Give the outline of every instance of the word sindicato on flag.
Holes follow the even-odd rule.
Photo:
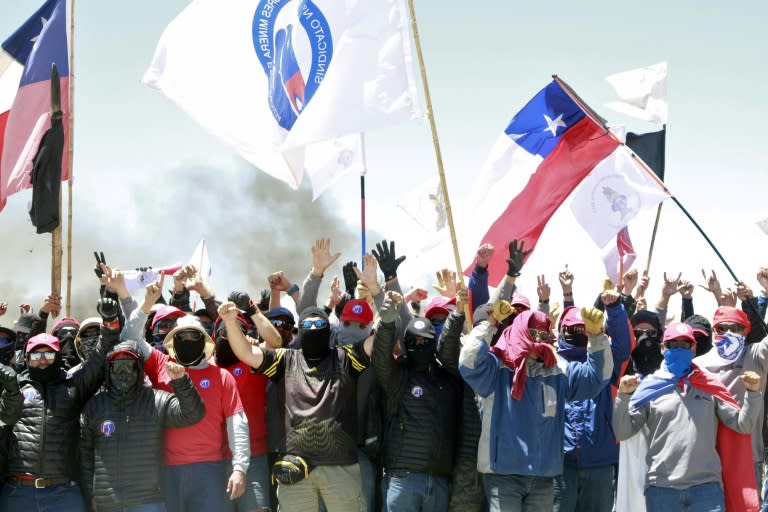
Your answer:
[[[281,2],[266,0],[194,0],[167,26],[158,44],[153,60],[142,81],[174,102],[200,124],[233,148],[254,166],[295,188],[303,181],[305,150],[309,145],[420,117],[422,111],[412,70],[409,24],[404,0],[371,0],[351,4],[326,0],[292,0]]]

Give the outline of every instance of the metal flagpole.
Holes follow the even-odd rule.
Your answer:
[[[464,281],[463,268],[461,264],[450,202],[444,170],[437,130],[432,108],[431,99],[423,56],[421,46],[414,6],[414,0],[409,0],[409,9],[413,34],[424,92],[426,108],[426,114],[429,121],[440,180],[442,193],[444,199],[447,218],[458,276],[460,284],[464,287]],[[469,318],[469,306],[467,306],[467,318]]]
[[[74,130],[74,105],[75,101],[74,90],[75,79],[74,64],[74,38],[75,0],[69,0],[70,4],[69,23],[69,101],[68,124],[69,128],[68,147],[68,199],[67,230],[67,272],[66,295],[66,316],[71,316],[71,295],[72,273],[72,230],[73,188],[73,168],[74,156],[73,152]]]
[[[365,140],[364,133],[360,132],[361,159],[362,163],[362,169],[360,175],[361,210],[361,269],[364,269],[364,257],[366,253],[366,226],[365,203],[365,176],[367,172],[367,164],[365,148]]]

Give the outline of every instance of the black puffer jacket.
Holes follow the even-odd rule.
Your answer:
[[[403,358],[394,361],[392,354],[395,342],[395,323],[381,322],[376,332],[374,344],[374,367],[385,396],[385,417],[386,427],[383,446],[384,466],[388,472],[402,471],[431,474],[450,478],[453,470],[456,437],[461,395],[461,384],[459,378],[451,374],[436,361],[428,371],[419,371],[409,367]],[[453,352],[458,359],[458,350],[441,346],[440,352]],[[450,362],[449,366],[456,367],[456,362]]]
[[[161,472],[163,465],[163,448],[164,428],[186,427],[199,421],[205,416],[205,407],[189,376],[171,381],[175,394],[153,389],[144,383],[143,363],[140,359],[140,370],[136,388],[126,396],[119,397],[110,392],[108,365],[105,388],[87,403],[82,413],[80,450],[82,470],[83,494],[89,502],[94,498],[99,511],[119,510],[144,504],[163,501],[160,485]],[[134,342],[123,342],[115,349],[121,349]]]
[[[65,477],[76,481],[80,475],[77,469],[77,446],[79,419],[85,400],[94,394],[103,381],[106,354],[118,340],[119,332],[102,329],[101,337],[91,359],[77,371],[68,375],[62,368],[57,377],[46,386],[30,379],[28,369],[17,377],[24,400],[18,419],[7,422],[13,425],[8,454],[8,467],[5,475],[32,475],[39,478],[58,478]]]

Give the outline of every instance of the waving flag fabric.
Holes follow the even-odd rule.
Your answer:
[[[617,73],[606,78],[615,91],[620,100],[605,104],[611,109],[642,120],[660,124],[666,124],[668,115],[667,90],[667,62],[662,62],[650,66]]]
[[[507,267],[505,249],[511,239],[523,240],[526,249],[533,248],[550,218],[573,190],[597,164],[613,151],[619,144],[604,127],[592,120],[554,80],[538,93],[511,121],[494,146],[476,184],[469,203],[474,208],[473,217],[483,236],[473,247],[478,247],[482,243],[490,243],[497,249],[489,265],[489,282],[496,283],[502,278]],[[471,273],[471,265],[464,272]]]
[[[9,195],[31,187],[30,177],[34,159],[44,133],[51,127],[50,116],[50,88],[51,66],[55,62],[60,74],[60,81],[62,109],[66,116],[69,110],[69,75],[67,21],[69,15],[67,0],[48,0],[14,33],[3,42],[0,54],[0,211],[4,208]],[[68,179],[68,156],[65,150],[62,160],[62,179]],[[66,121],[64,127],[65,142],[69,134]]]
[[[420,116],[419,100],[412,71],[408,17],[404,0],[373,0],[346,2],[327,0],[195,0],[167,26],[158,44],[152,63],[143,78],[143,82],[159,91],[178,105],[200,124],[232,147],[245,159],[263,171],[297,188],[303,179],[305,149],[308,144],[333,139]]]

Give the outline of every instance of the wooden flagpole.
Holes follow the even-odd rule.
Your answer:
[[[74,90],[75,79],[74,64],[74,40],[75,0],[69,0],[70,4],[68,35],[69,51],[69,100],[68,125],[69,131],[67,153],[68,151],[68,199],[67,222],[67,271],[66,294],[66,305],[65,309],[67,318],[71,316],[71,295],[72,273],[72,230],[73,186],[73,168],[74,156],[73,152],[74,130],[74,105],[75,101]]]
[[[432,108],[431,99],[420,41],[414,6],[414,0],[409,0],[409,9],[413,34],[424,92],[426,107],[426,112],[430,125],[435,153],[447,218],[458,276],[460,284],[464,286],[463,268],[461,264],[450,202],[444,170],[437,130]]]

